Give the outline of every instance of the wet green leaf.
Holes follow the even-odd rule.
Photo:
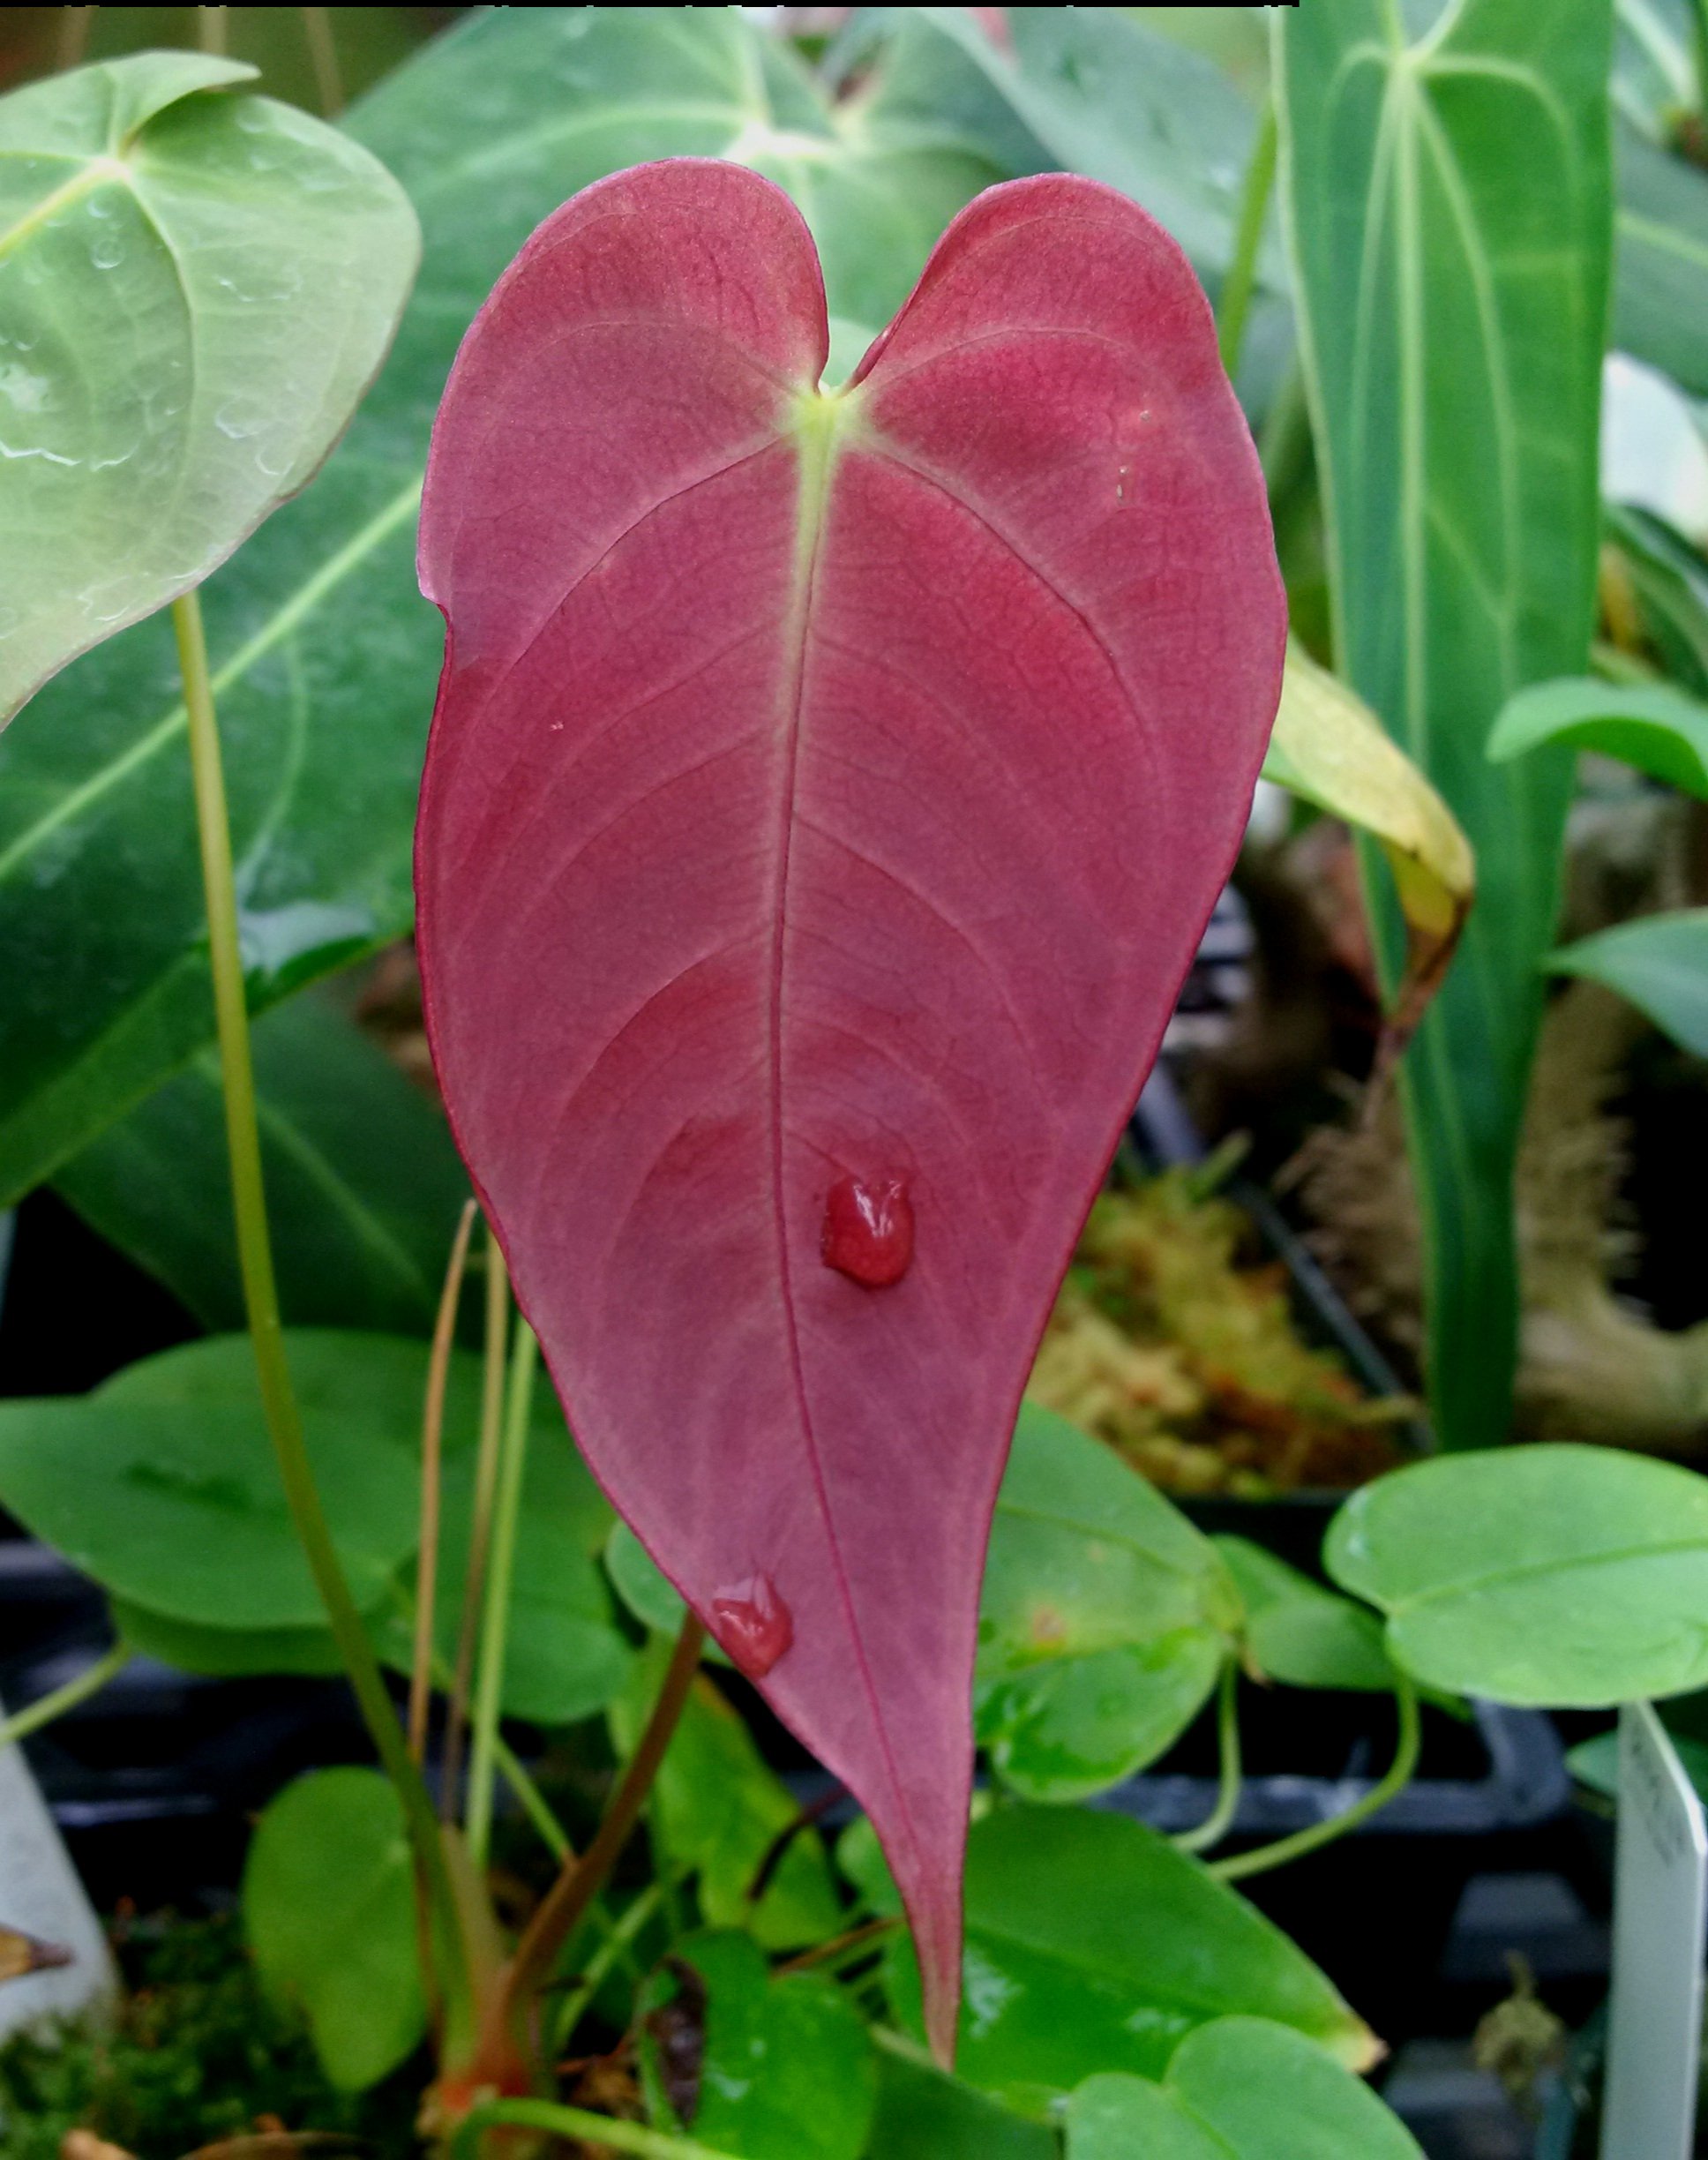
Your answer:
[[[5,341],[0,357],[9,514],[0,533],[0,725],[64,662],[197,585],[282,500],[303,486],[341,431],[387,347],[419,256],[419,230],[403,192],[377,161],[338,131],[289,107],[232,89],[256,71],[206,54],[152,52],[60,73],[0,99],[0,258],[7,294]]]
[[[1553,971],[1597,979],[1637,1006],[1660,1029],[1697,1058],[1708,1058],[1708,909],[1693,909],[1652,916],[1617,926],[1554,951],[1548,963]]]
[[[654,2119],[691,2132],[696,2143],[748,2160],[857,2160],[865,2152],[876,2096],[877,2068],[865,2025],[849,1995],[827,1976],[812,1972],[773,1976],[759,1946],[747,1935],[730,1932],[692,1935],[682,1939],[641,1991],[640,2053],[643,2081]],[[661,2059],[661,2036],[674,2040],[667,2066]]]
[[[1246,1650],[1268,1678],[1295,1686],[1385,1692],[1392,1689],[1395,1678],[1383,1646],[1381,1625],[1369,1610],[1323,1587],[1255,1543],[1237,1536],[1221,1535],[1214,1540],[1239,1591],[1246,1613]]]
[[[426,2030],[426,2012],[418,1966],[416,1909],[409,1852],[400,1804],[389,1782],[375,1770],[347,1767],[313,1772],[286,1788],[259,1819],[246,1862],[241,1895],[245,1931],[263,1984],[273,1996],[304,2012],[323,2067],[334,2086],[356,2091],[378,2081],[412,2053]]]
[[[323,1325],[422,1335],[430,1333],[467,1181],[443,1118],[374,1043],[319,996],[296,997],[263,1017],[253,1031],[253,1047],[268,1211],[282,1310],[288,1325]],[[217,1052],[199,1051],[190,1067],[60,1170],[56,1188],[99,1233],[161,1281],[210,1329],[242,1328],[245,1318],[236,1263]]]
[[[1216,1550],[1171,1503],[1103,1445],[1051,1412],[1023,1404],[997,1506],[981,1599],[975,1705],[975,1734],[1005,1784],[1028,1799],[1081,1798],[1119,1781],[1165,1751],[1200,1710],[1230,1649],[1239,1602]]]
[[[1422,1682],[1513,1704],[1596,1707],[1703,1687],[1708,1675],[1708,1481],[1689,1470],[1635,1454],[1577,1445],[1533,1445],[1408,1466],[1360,1490],[1337,1512],[1325,1544],[1325,1563],[1337,1582],[1386,1613],[1389,1653]]]
[[[1088,2076],[1113,2069],[1157,2080],[1185,2036],[1211,2019],[1244,2013],[1291,2026],[1353,2068],[1373,2060],[1374,2039],[1322,1975],[1277,1927],[1166,1840],[1125,1817],[1084,1809],[1002,1808],[972,1827],[968,1854],[964,1991],[957,2074],[1024,2111],[1042,2117]],[[892,1999],[904,2026],[922,2031],[911,1946],[901,1939],[888,1961]],[[864,1872],[871,1863],[855,1849],[854,1865]]]
[[[1510,1187],[1544,987],[1540,964],[1554,939],[1571,762],[1560,752],[1508,767],[1490,764],[1484,746],[1498,710],[1524,685],[1584,669],[1593,623],[1599,522],[1596,451],[1612,218],[1608,134],[1609,0],[1481,0],[1405,10],[1385,0],[1315,0],[1278,16],[1283,158],[1304,356],[1329,523],[1337,656],[1345,678],[1439,791],[1476,852],[1480,898],[1402,1069],[1413,1171],[1426,1225],[1431,1412],[1442,1444],[1455,1449],[1506,1438],[1517,1353],[1518,1294]],[[1383,975],[1390,990],[1404,973],[1406,930],[1379,866],[1372,882]]]

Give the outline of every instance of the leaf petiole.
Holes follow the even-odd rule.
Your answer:
[[[548,2131],[639,2160],[738,2160],[725,2149],[713,2148],[688,2139],[558,2103],[521,2099],[495,2102],[477,2108],[459,2126],[451,2141],[452,2154],[472,2157],[480,2151],[479,2139],[485,2130],[508,2126]]]
[[[128,1662],[133,1653],[122,1638],[89,1667],[57,1689],[40,1698],[0,1721],[0,1751],[29,1736],[96,1694]]]
[[[1223,1665],[1218,1699],[1217,1721],[1219,1759],[1219,1781],[1217,1799],[1210,1814],[1198,1825],[1172,1837],[1171,1841],[1181,1852],[1198,1853],[1213,1847],[1226,1834],[1237,1811],[1242,1780],[1242,1772],[1237,1705],[1238,1660],[1231,1654]]]

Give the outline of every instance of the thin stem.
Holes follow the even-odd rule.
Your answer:
[[[1256,279],[1258,260],[1276,175],[1278,135],[1276,101],[1272,93],[1265,101],[1245,180],[1231,259],[1220,289],[1217,311],[1218,340],[1223,365],[1231,378],[1237,370]]]
[[[1410,1781],[1416,1768],[1420,1745],[1420,1718],[1417,1690],[1403,1673],[1395,1672],[1395,1691],[1398,1725],[1398,1740],[1395,1758],[1386,1775],[1353,1805],[1333,1819],[1309,1826],[1274,1842],[1208,1865],[1210,1872],[1223,1881],[1234,1881],[1282,1865],[1316,1849],[1346,1834],[1385,1807]]]
[[[486,2130],[507,2125],[552,2132],[640,2160],[738,2160],[727,2149],[713,2148],[694,2141],[558,2103],[518,2099],[490,2103],[476,2108],[452,2136],[452,2152],[473,2156],[479,2151],[479,2139]]]
[[[239,1264],[262,1405],[290,1513],[365,1725],[402,1806],[416,1860],[437,1908],[448,1917],[454,1911],[446,1867],[430,1800],[397,1719],[361,1617],[346,1582],[311,1466],[286,1356],[267,1221],[222,761],[199,597],[194,590],[174,603],[172,612],[184,686],[205,892]]]
[[[469,1199],[461,1211],[443,1286],[430,1359],[423,1415],[420,1538],[408,1727],[410,1751],[418,1765],[424,1758],[431,1689],[442,1489],[442,1443],[445,1397],[454,1330],[476,1203]]]
[[[133,1654],[129,1646],[121,1639],[81,1673],[56,1689],[0,1721],[0,1751],[29,1736],[99,1692],[129,1661]]]
[[[863,1954],[900,1928],[901,1921],[895,1916],[882,1916],[865,1922],[840,1935],[809,1948],[782,1962],[775,1969],[780,1975],[818,1968],[840,1970],[843,1965]]]
[[[570,1937],[622,1850],[648,1795],[686,1701],[705,1639],[705,1631],[692,1612],[685,1616],[649,1721],[591,1843],[579,1864],[562,1873],[532,1917],[513,1960],[505,1991],[504,2021],[507,2025],[545,1982],[562,1947]]]
[[[83,61],[95,10],[94,5],[66,5],[61,9],[56,54],[56,69],[64,71],[78,65]]]
[[[500,1717],[513,1570],[538,1346],[532,1330],[519,1316],[510,1376],[510,1388],[494,1512],[491,1558],[481,1636],[480,1661],[472,1712],[472,1744],[466,1828],[470,1853],[477,1867],[484,1866],[489,1851],[494,1788],[494,1749]]]
[[[1210,1814],[1195,1827],[1174,1836],[1172,1841],[1177,1849],[1188,1853],[1200,1853],[1216,1845],[1227,1832],[1237,1811],[1241,1786],[1241,1764],[1237,1699],[1239,1670],[1236,1658],[1229,1656],[1223,1667],[1218,1700],[1217,1721],[1219,1759],[1219,1785],[1217,1799]]]
[[[331,119],[341,112],[345,101],[329,8],[323,6],[303,6],[301,12],[322,116]]]
[[[199,6],[198,41],[201,51],[222,56],[228,49],[227,27],[228,8],[223,5]]]
[[[633,1899],[611,1930],[605,1940],[588,1961],[578,1984],[566,1998],[558,2020],[556,2046],[565,2048],[612,1967],[629,1950],[640,1931],[663,1905],[668,1885],[663,1878],[648,1886]]]
[[[502,1436],[506,1359],[509,1310],[508,1279],[498,1241],[489,1224],[485,1250],[486,1279],[484,1354],[482,1414],[461,1623],[449,1700],[442,1780],[442,1804],[448,1819],[458,1804],[462,1747],[491,1529],[492,1506]]]
[[[560,1867],[573,1864],[574,1854],[571,1841],[536,1782],[499,1733],[493,1739],[493,1759],[498,1771],[511,1789],[528,1819]]]

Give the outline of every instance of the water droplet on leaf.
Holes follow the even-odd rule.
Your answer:
[[[745,1676],[755,1680],[764,1677],[790,1647],[793,1640],[793,1616],[768,1575],[760,1573],[712,1599],[710,1629],[719,1646]]]
[[[911,1262],[914,1241],[914,1219],[905,1179],[896,1175],[865,1181],[848,1175],[833,1185],[827,1197],[821,1241],[823,1263],[869,1287],[888,1286],[901,1279]]]

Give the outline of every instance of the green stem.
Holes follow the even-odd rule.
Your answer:
[[[55,1691],[41,1697],[0,1721],[0,1751],[29,1736],[98,1692],[129,1661],[133,1653],[122,1639],[92,1665]]]
[[[1256,281],[1258,259],[1277,170],[1278,134],[1276,101],[1272,93],[1265,101],[1245,180],[1231,260],[1221,287],[1217,307],[1218,341],[1224,367],[1231,378],[1236,372]]]
[[[573,1859],[573,1848],[569,1839],[537,1785],[499,1733],[492,1742],[493,1760],[498,1774],[509,1787],[528,1820],[560,1866]]]
[[[490,1537],[492,1500],[502,1436],[506,1357],[509,1310],[508,1279],[501,1253],[489,1223],[486,1241],[485,1319],[481,1422],[467,1562],[455,1661],[446,1713],[442,1772],[442,1807],[449,1820],[459,1805],[463,1741]]]
[[[474,2156],[479,2150],[478,2140],[484,2131],[506,2125],[554,2132],[639,2160],[738,2160],[727,2149],[712,2148],[697,2141],[562,2104],[532,2100],[506,2100],[485,2104],[474,2111],[457,2129],[452,2140],[453,2152]]]
[[[705,1630],[692,1612],[686,1614],[649,1721],[593,1839],[580,1862],[561,1874],[529,1922],[513,1960],[506,1985],[503,2021],[510,2024],[549,1978],[554,1961],[601,1887],[626,1843],[647,1797],[686,1701],[705,1640]]]
[[[1217,1722],[1220,1772],[1217,1798],[1210,1814],[1195,1827],[1174,1836],[1171,1841],[1178,1849],[1189,1853],[1199,1853],[1216,1845],[1228,1831],[1238,1808],[1242,1776],[1237,1702],[1239,1669],[1237,1660],[1230,1654],[1223,1667],[1218,1702]]]
[[[1395,1673],[1395,1692],[1399,1730],[1396,1756],[1386,1775],[1351,1808],[1331,1820],[1314,1825],[1272,1843],[1210,1864],[1209,1872],[1224,1881],[1240,1879],[1288,1863],[1329,1843],[1359,1826],[1388,1804],[1409,1782],[1416,1768],[1420,1745],[1420,1719],[1417,1690],[1404,1674]]]
[[[415,1858],[437,1908],[448,1920],[455,1909],[432,1808],[391,1701],[361,1617],[343,1574],[311,1466],[286,1356],[267,1221],[222,761],[199,597],[194,590],[174,603],[172,612],[184,686],[205,891],[239,1264],[261,1400],[289,1511],[365,1725],[402,1806]]]
[[[588,1962],[578,1985],[566,1999],[557,2024],[557,2047],[565,2049],[597,1991],[612,1968],[631,1946],[641,1930],[663,1905],[668,1886],[667,1879],[659,1879],[640,1892],[624,1910],[605,1939]]]
[[[477,1867],[484,1867],[489,1853],[495,1777],[495,1745],[498,1733],[515,1555],[538,1346],[533,1331],[518,1316],[511,1365],[508,1398],[494,1506],[491,1555],[488,1567],[477,1675],[471,1719],[472,1740],[466,1826],[469,1851]]]

